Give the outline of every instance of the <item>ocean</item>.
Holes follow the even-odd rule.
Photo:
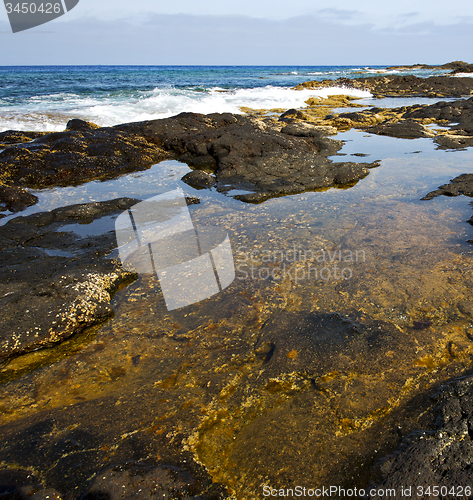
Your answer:
[[[295,91],[291,88],[304,81],[369,76],[384,74],[406,74],[398,70],[391,70],[386,66],[361,67],[356,66],[138,66],[20,66],[16,67],[0,67],[0,131],[10,130],[62,131],[70,118],[78,118],[94,122],[101,126],[112,126],[122,123],[168,117],[184,112],[212,113],[217,112],[241,113],[241,107],[260,109],[304,107],[304,101],[310,97],[342,93],[342,89],[336,87],[319,91]],[[343,89],[343,93],[363,98],[362,104],[375,105],[368,92]],[[408,72],[422,77],[445,74],[447,70],[417,70]]]

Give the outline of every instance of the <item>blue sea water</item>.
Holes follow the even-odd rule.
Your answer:
[[[389,70],[387,66],[363,67],[353,66],[117,66],[17,66],[13,67],[0,67],[0,131],[11,129],[48,131],[63,130],[69,118],[80,118],[93,121],[103,127],[126,122],[167,117],[186,111],[206,113],[219,112],[241,112],[241,107],[260,109],[302,107],[308,97],[325,93],[313,91],[295,91],[291,88],[303,81],[371,76],[382,74],[404,74],[398,70]],[[417,70],[408,72],[424,77],[443,72],[436,70]],[[357,91],[346,92],[364,98],[369,106],[369,93]],[[339,88],[332,89],[331,93],[341,93]]]

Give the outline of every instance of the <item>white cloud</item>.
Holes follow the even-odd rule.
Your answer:
[[[473,24],[459,23],[441,27],[433,23],[420,23],[381,29],[370,23],[342,25],[336,20],[321,20],[319,16],[302,16],[284,20],[267,20],[235,16],[152,15],[139,25],[126,20],[101,20],[86,18],[50,23],[51,32],[38,28],[15,34],[8,33],[7,23],[0,23],[2,43],[9,43],[9,50],[0,52],[0,65],[54,64],[126,64],[187,65],[199,64],[222,65],[336,65],[412,64],[420,62],[434,64],[457,60],[470,60],[473,40]]]

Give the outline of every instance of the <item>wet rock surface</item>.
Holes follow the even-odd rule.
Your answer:
[[[470,77],[431,76],[427,78],[423,78],[412,75],[387,75],[383,76],[358,78],[355,79],[341,78],[335,80],[310,81],[299,84],[295,89],[315,89],[333,87],[333,86],[368,90],[376,97],[459,97],[471,95],[473,90],[473,83]]]
[[[473,456],[473,441],[472,437],[473,421],[473,378],[469,375],[446,386],[433,396],[436,406],[431,413],[434,423],[431,427],[408,436],[397,451],[383,460],[378,469],[384,479],[377,484],[376,488],[397,490],[397,495],[391,498],[403,498],[399,490],[400,485],[412,486],[415,495],[420,492],[419,488],[426,492],[428,487],[431,495],[433,486],[443,487],[442,498],[453,498],[459,496],[471,497],[471,484]]]
[[[120,323],[103,325],[101,335],[76,355],[11,381],[0,388],[2,416],[0,463],[7,464],[0,471],[0,494],[73,500],[99,498],[139,498],[187,498],[215,500],[228,496],[220,481],[238,490],[238,498],[257,498],[263,482],[287,486],[333,480],[335,484],[365,482],[367,466],[397,445],[405,430],[400,430],[405,395],[425,388],[470,362],[470,337],[448,322],[472,315],[471,300],[463,298],[447,321],[439,305],[435,313],[411,310],[415,296],[423,308],[427,293],[408,272],[408,285],[387,283],[390,307],[400,295],[413,320],[408,326],[382,316],[387,306],[375,282],[339,283],[331,295],[330,286],[311,286],[310,299],[300,298],[288,282],[262,291],[250,283],[225,291],[212,302],[202,302],[181,313],[169,314],[161,304],[156,282],[134,282],[120,313]],[[112,315],[111,296],[118,287],[136,276],[123,270],[109,255],[116,244],[112,231],[114,217],[140,200],[121,199],[58,209],[48,213],[14,219],[0,229],[0,242],[6,264],[0,271],[0,304],[8,323],[1,337],[8,358],[42,347],[48,346]],[[261,201],[269,197],[357,182],[374,164],[331,164],[326,158],[340,149],[340,142],[328,138],[336,129],[330,124],[301,123],[307,116],[292,112],[280,120],[258,120],[226,114],[205,116],[187,113],[173,118],[115,127],[120,138],[138,137],[148,148],[185,161],[197,169],[186,179],[209,188],[214,178],[199,168],[215,174],[219,191],[242,187],[253,191],[252,195],[239,195],[244,201]],[[68,124],[68,133],[96,135],[110,132],[75,119]],[[73,230],[104,221],[102,236],[81,236]],[[408,134],[428,133],[420,118],[410,117]],[[450,295],[442,287],[437,299],[448,304]],[[400,261],[390,262],[394,275],[400,275]],[[440,281],[457,275],[442,268]],[[401,124],[387,131],[407,135]],[[367,119],[365,125],[378,125],[378,118]],[[353,309],[351,314],[326,312]],[[188,204],[200,201],[189,197]]]
[[[182,180],[191,186],[197,189],[203,189],[212,187],[216,181],[214,177],[207,173],[199,170],[194,170],[183,176]]]
[[[131,171],[147,168],[169,156],[161,149],[139,136],[124,133],[112,128],[99,128],[93,124],[76,119],[69,122],[66,131],[47,134],[14,132],[5,132],[4,140],[15,142],[37,136],[30,142],[12,145],[0,152],[0,207],[15,212],[35,203],[34,197],[26,192],[25,188],[37,189],[56,186],[70,186],[97,179],[110,179]]]
[[[334,163],[326,158],[334,154],[343,146],[341,142],[326,137],[333,132],[333,128],[320,127],[309,124],[283,126],[272,120],[262,120],[238,115],[226,114],[201,115],[193,113],[182,113],[175,117],[160,120],[120,125],[117,129],[141,136],[176,155],[177,159],[197,168],[212,170],[216,173],[216,189],[223,192],[233,189],[246,189],[254,193],[236,196],[240,200],[248,202],[261,202],[267,198],[355,182],[368,174],[368,169],[379,164]]]
[[[17,217],[0,227],[0,246],[2,254],[2,264],[0,270],[0,306],[2,310],[2,319],[0,333],[1,359],[57,343],[87,327],[102,321],[113,313],[109,303],[113,294],[121,284],[133,279],[134,274],[124,270],[118,262],[107,257],[116,246],[112,220],[101,236],[81,236],[73,231],[80,224],[87,224],[117,215],[140,200],[122,198],[106,202],[75,205],[25,217]]]
[[[188,174],[186,181],[195,186],[209,188],[216,182],[217,190],[246,189],[253,193],[239,196],[241,201],[260,202],[272,197],[355,182],[367,175],[368,169],[379,165],[334,163],[328,158],[341,148],[342,142],[327,138],[337,129],[309,124],[291,124],[284,126],[274,121],[229,114],[202,115],[191,113],[183,113],[175,117],[159,120],[121,125],[113,128],[99,128],[93,124],[79,120],[70,120],[66,132],[50,133],[25,144],[15,144],[0,153],[1,188],[0,201],[4,210],[19,211],[37,201],[26,189],[72,185],[91,180],[112,178],[128,172],[145,168],[166,158],[174,157],[196,169],[216,172],[216,179],[202,172]]]

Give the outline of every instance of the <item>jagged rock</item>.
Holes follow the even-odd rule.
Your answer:
[[[0,202],[8,209],[16,211],[34,203],[35,199],[24,191],[24,187],[36,189],[55,186],[68,186],[92,180],[113,178],[127,172],[146,168],[170,156],[160,148],[149,143],[142,137],[121,132],[113,128],[98,128],[93,124],[76,119],[69,121],[67,131],[44,134],[28,143],[10,146],[0,152],[0,163],[1,179],[3,187],[0,191]],[[6,136],[12,140],[17,136],[10,131]],[[29,133],[15,133],[33,137]]]
[[[368,164],[334,163],[326,157],[336,154],[343,143],[325,136],[334,131],[329,127],[317,127],[306,123],[291,124],[289,129],[276,127],[271,123],[239,115],[223,114],[200,115],[193,113],[182,113],[175,117],[159,120],[121,125],[116,127],[121,131],[142,136],[161,147],[175,154],[179,160],[192,164],[198,159],[211,157],[214,159],[217,184],[217,190],[224,192],[233,189],[248,189],[252,194],[237,195],[238,199],[248,202],[260,202],[271,197],[355,182],[365,176],[378,163]]]
[[[199,170],[195,170],[188,173],[182,177],[182,180],[191,186],[199,189],[208,188],[212,187],[216,182],[216,179],[210,175],[205,172]]]
[[[22,210],[29,206],[34,205],[39,200],[36,196],[28,192],[26,189],[14,186],[8,186],[0,185],[0,205],[3,205],[3,208],[8,210],[12,212],[17,212]]]
[[[433,198],[441,195],[450,196],[455,196],[464,195],[468,196],[473,197],[473,174],[463,174],[451,180],[450,183],[440,186],[438,189],[431,192],[424,196],[421,200],[429,200]]]
[[[380,471],[383,477],[381,481],[376,485],[376,489],[394,489],[398,493],[390,498],[406,498],[401,495],[399,485],[412,486],[413,494],[419,494],[422,487],[424,491],[429,487],[431,492],[434,485],[446,488],[451,497],[455,497],[458,491],[462,491],[464,496],[471,496],[471,493],[465,495],[465,486],[471,487],[471,480],[473,457],[473,441],[470,433],[473,428],[473,380],[471,376],[458,381],[451,383],[434,396],[438,404],[435,412],[437,416],[435,424],[432,428],[419,431],[407,437],[397,452],[387,457],[380,466]],[[442,497],[446,498],[449,496],[442,493]],[[372,496],[373,499],[382,497]]]
[[[8,130],[0,133],[0,146],[4,146],[14,144],[22,143],[26,143],[43,136],[48,134],[48,132],[26,132],[20,131]]]
[[[382,123],[365,129],[370,133],[381,135],[387,135],[393,137],[408,139],[412,139],[422,137],[433,137],[435,134],[430,131],[421,124],[412,120],[404,120],[404,121],[395,123],[389,122]]]
[[[295,89],[302,89],[306,88],[313,89],[327,88],[336,86],[339,87],[368,90],[377,97],[455,97],[470,96],[473,92],[473,80],[469,77],[432,76],[427,78],[423,78],[412,75],[383,75],[385,76],[368,77],[352,79],[346,78],[340,78],[336,80],[310,81],[299,84]]]

